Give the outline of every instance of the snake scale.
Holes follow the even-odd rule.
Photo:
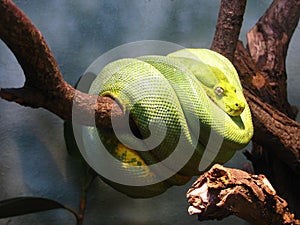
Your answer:
[[[87,135],[87,142],[95,140],[95,131],[105,147],[106,151],[118,161],[113,167],[116,171],[126,171],[126,176],[136,177],[148,180],[155,180],[159,181],[145,185],[128,185],[113,181],[106,177],[101,177],[112,187],[132,197],[143,198],[154,196],[160,194],[173,185],[184,185],[191,177],[201,173],[215,163],[225,163],[234,155],[235,151],[241,149],[247,145],[253,136],[253,128],[250,111],[242,92],[242,87],[237,73],[230,61],[223,56],[213,51],[206,49],[182,49],[166,56],[150,55],[133,58],[126,58],[114,61],[105,66],[93,82],[90,88],[89,94],[104,96],[109,96],[116,100],[123,110],[128,113],[138,128],[138,132],[134,135],[124,131],[117,135],[113,130],[98,130],[93,127],[88,128],[92,135]],[[164,179],[156,179],[163,175],[158,172],[165,169],[173,172]],[[96,156],[87,148],[88,158],[97,161]],[[214,143],[214,138],[209,139],[213,133],[219,141],[219,146]],[[199,169],[201,163],[208,164],[203,169]],[[159,163],[161,167],[155,167],[150,167]],[[148,138],[153,141],[142,141]]]

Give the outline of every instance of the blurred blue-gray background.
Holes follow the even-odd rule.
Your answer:
[[[99,56],[113,48],[125,43],[142,40],[162,40],[176,43],[186,47],[198,47],[209,48],[214,34],[220,1],[188,0],[87,0],[83,1],[77,0],[19,0],[15,2],[30,18],[43,34],[54,54],[56,59],[67,82],[74,84],[92,62]],[[52,198],[77,209],[79,203],[81,171],[77,161],[70,157],[67,153],[63,137],[62,120],[43,109],[33,109],[20,106],[0,99],[0,199],[4,199],[17,196],[39,196]],[[199,222],[196,216],[189,216],[187,212],[188,205],[184,195],[192,182],[185,186],[172,188],[163,194],[154,198],[133,200],[117,192],[100,180],[96,181],[89,192],[85,224],[89,225],[116,224],[140,225],[165,224],[182,225],[243,224],[247,223],[232,216],[223,221]],[[287,60],[288,84],[288,94],[290,103],[299,106],[300,84],[299,74],[300,68],[299,61],[300,39],[298,27],[290,44]],[[21,87],[24,82],[24,75],[16,60],[4,43],[0,41],[0,87]],[[0,220],[0,224],[19,225],[29,225],[75,224],[74,217],[63,210],[53,211]],[[240,39],[245,41],[246,33],[256,22],[272,1],[253,0],[248,2]],[[239,168],[248,161],[240,152],[226,165]]]

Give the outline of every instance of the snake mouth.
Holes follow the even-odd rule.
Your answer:
[[[244,110],[244,108],[241,108],[237,110],[229,108],[230,109],[227,109],[228,116],[229,115],[233,117],[240,116],[240,115]]]
[[[243,112],[245,108],[245,104],[243,102],[239,101],[236,102],[232,104],[226,104],[225,107],[225,111],[229,116],[234,117],[238,116]]]
[[[218,101],[214,99],[209,96],[208,96],[211,101],[221,109],[227,114],[232,117],[236,117],[238,116],[244,111],[245,107],[243,104],[237,104],[239,103],[234,104],[234,107],[228,105],[221,101]]]

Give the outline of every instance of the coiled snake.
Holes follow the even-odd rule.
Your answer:
[[[136,58],[125,58],[110,63],[103,69],[92,83],[89,93],[114,98],[135,123],[139,130],[134,134],[123,131],[98,130],[94,127],[89,127],[84,137],[86,149],[85,157],[88,162],[93,161],[92,166],[104,180],[116,189],[132,197],[149,197],[160,194],[173,185],[183,185],[193,176],[199,174],[215,163],[224,163],[230,159],[236,151],[246,146],[252,138],[253,129],[250,110],[244,97],[238,75],[235,69],[228,59],[217,53],[206,49],[184,49],[172,53],[166,56],[149,55]],[[100,138],[103,144],[102,149],[114,158],[116,162],[109,169],[112,175],[126,181],[138,179],[137,183],[118,182],[117,178],[111,179],[97,170],[97,165],[105,163],[106,159],[100,157],[91,143]]]

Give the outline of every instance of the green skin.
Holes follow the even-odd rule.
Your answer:
[[[236,88],[225,80],[226,79],[219,78],[218,77],[219,81],[213,88],[205,88],[207,91],[207,93],[214,102],[227,113],[231,116],[239,116],[243,111],[245,107],[245,103],[237,97],[236,92]],[[222,90],[219,93],[218,90]],[[219,76],[221,76],[220,73]]]
[[[191,58],[183,57],[178,56],[178,52],[176,56],[174,52],[174,57],[171,53],[169,56],[177,59],[179,63],[188,68],[197,78],[201,83],[203,88],[212,101],[216,103],[221,109],[231,116],[239,116],[243,111],[245,107],[245,103],[241,100],[239,98],[236,93],[236,88],[234,85],[230,84],[224,73],[217,68],[216,67],[208,66],[201,62]]]
[[[148,166],[166,159],[176,147],[179,137],[183,137],[185,143],[193,145],[191,140],[194,136],[193,125],[186,120],[186,115],[192,115],[200,121],[201,130],[196,147],[192,156],[186,164],[178,171],[174,171],[175,175],[164,181],[151,185],[143,187],[138,186],[134,187],[119,184],[105,180],[109,184],[116,189],[132,197],[144,198],[158,195],[173,185],[184,185],[191,177],[202,173],[198,169],[199,162],[205,153],[207,142],[212,129],[223,138],[222,145],[210,165],[217,163],[225,163],[234,155],[235,151],[241,149],[247,145],[253,136],[253,129],[250,110],[244,97],[238,75],[236,71],[228,59],[217,53],[206,49],[184,49],[165,56],[146,56],[135,59],[121,59],[108,64],[100,73],[92,84],[89,93],[110,96],[115,99],[121,104],[124,111],[130,112],[131,117],[139,128],[140,134],[144,137],[149,137],[148,125],[152,120],[162,119],[166,121],[167,131],[161,144],[150,151],[141,151],[136,153]],[[99,134],[113,156],[119,140],[111,133],[99,130]],[[150,174],[137,171],[132,172],[132,176],[143,176],[149,180]],[[127,132],[124,136],[130,141],[130,136]],[[120,168],[127,172],[128,168]],[[91,154],[89,158],[96,158]]]

